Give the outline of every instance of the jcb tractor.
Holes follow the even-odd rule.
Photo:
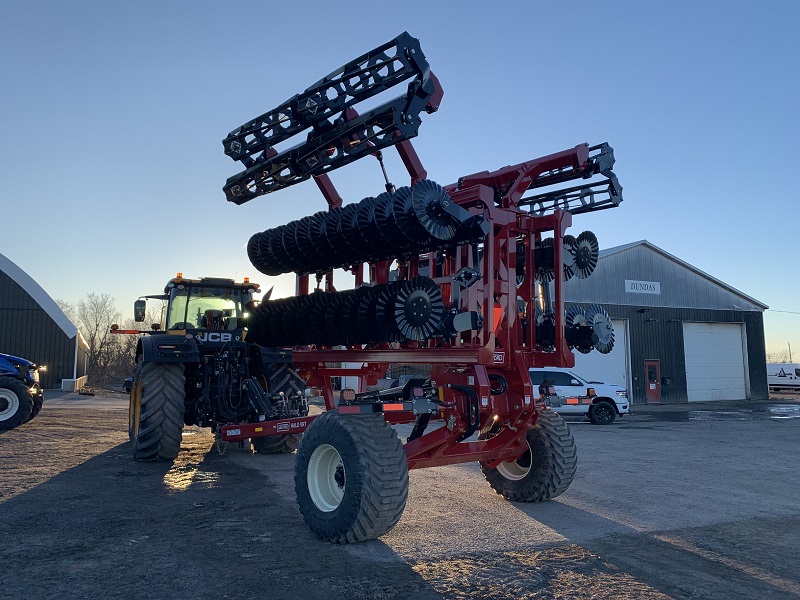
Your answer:
[[[256,423],[284,418],[305,416],[308,412],[304,382],[292,369],[289,351],[269,350],[246,342],[246,322],[259,286],[246,280],[240,283],[220,278],[187,279],[180,273],[165,286],[164,294],[147,296],[135,302],[135,321],[145,321],[147,299],[167,301],[162,324],[156,323],[149,335],[140,337],[136,350],[136,366],[130,395],[129,432],[135,458],[139,460],[172,460],[179,454],[183,424],[209,427],[216,433],[221,426],[233,423]],[[289,433],[285,435],[253,438],[255,452],[270,453],[294,451],[301,436]],[[115,328],[117,333],[141,333],[137,331],[125,331]]]

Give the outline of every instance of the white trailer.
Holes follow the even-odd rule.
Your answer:
[[[767,368],[768,384],[769,388],[774,390],[787,389],[800,389],[800,363],[768,363]]]

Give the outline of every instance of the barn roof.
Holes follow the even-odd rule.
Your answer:
[[[39,284],[17,265],[2,254],[0,254],[0,272],[4,273],[22,288],[50,317],[64,332],[70,340],[79,334],[78,329],[50,296]]]

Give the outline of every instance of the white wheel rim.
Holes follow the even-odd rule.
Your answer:
[[[19,400],[16,394],[10,390],[2,388],[0,388],[0,421],[8,420],[16,414],[19,408]]]
[[[518,481],[524,479],[529,473],[531,469],[532,459],[530,444],[528,444],[527,452],[513,462],[504,462],[497,466],[497,471],[505,478],[512,481]]]
[[[338,508],[344,496],[346,482],[343,462],[340,454],[333,446],[326,444],[321,444],[313,451],[309,461],[307,473],[307,483],[310,496],[317,508],[324,512],[332,512]]]

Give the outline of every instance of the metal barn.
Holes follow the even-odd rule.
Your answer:
[[[587,279],[572,279],[564,286],[567,305],[589,306],[596,303],[608,311],[615,328],[615,346],[611,353],[605,355],[595,352],[584,355],[576,352],[576,370],[588,378],[627,386],[632,403],[675,403],[716,400],[768,399],[763,318],[764,304],[644,240],[643,240],[601,251],[596,271]]]
[[[41,374],[41,384],[46,389],[59,388],[74,391],[85,385],[88,346],[78,330],[43,288],[11,260],[0,254],[0,352],[22,357],[47,367],[47,371]]]

